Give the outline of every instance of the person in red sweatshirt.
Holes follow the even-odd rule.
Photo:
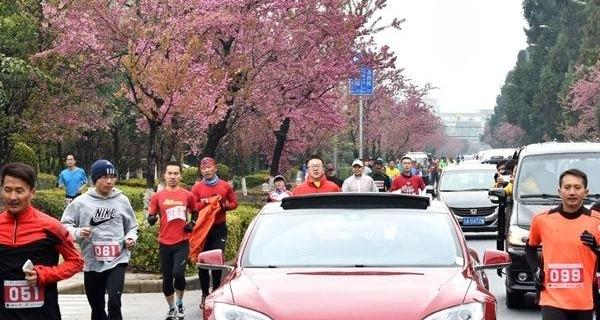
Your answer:
[[[35,194],[36,173],[33,167],[20,163],[8,163],[0,171],[1,196],[5,207],[0,214],[0,256],[2,260],[0,264],[0,283],[4,287],[0,292],[0,319],[25,320],[60,320],[61,316],[58,302],[57,281],[69,278],[83,269],[83,260],[66,228],[56,219],[31,207],[31,201]],[[63,264],[58,264],[60,254],[64,260]]]
[[[333,182],[327,180],[325,176],[324,165],[324,161],[319,157],[314,155],[309,158],[307,163],[308,171],[307,178],[305,182],[299,185],[292,190],[293,195],[296,196],[306,194],[316,193],[333,192],[341,192],[341,188]]]
[[[238,208],[237,199],[233,187],[225,181],[220,179],[217,174],[217,163],[213,158],[205,157],[200,161],[200,173],[203,180],[197,181],[191,190],[197,201],[199,211],[209,204],[209,198],[216,195],[221,196],[221,209],[216,213],[214,223],[207,236],[203,251],[207,251],[217,249],[221,249],[224,253],[227,239],[226,212]],[[208,270],[199,269],[199,277],[202,293],[201,308],[203,308],[205,298],[209,293],[209,283],[210,279]],[[213,281],[213,289],[219,288],[222,271],[212,269],[211,273]]]
[[[396,177],[392,182],[391,191],[395,193],[412,194],[419,195],[421,191],[425,188],[425,184],[421,177],[411,174],[412,163],[412,159],[406,156],[401,159],[402,170],[401,174]]]

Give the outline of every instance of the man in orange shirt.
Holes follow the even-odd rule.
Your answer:
[[[540,303],[543,319],[559,320],[564,319],[593,319],[593,283],[596,278],[596,271],[597,255],[600,251],[599,245],[600,239],[600,214],[585,208],[583,204],[588,192],[586,174],[578,169],[569,169],[560,174],[558,191],[562,200],[562,204],[555,208],[538,213],[533,218],[526,250],[527,261],[532,270],[536,287],[540,292]],[[541,262],[538,256],[537,249],[542,244],[542,253]]]
[[[319,157],[314,155],[309,158],[307,163],[308,173],[306,181],[298,186],[292,190],[294,196],[305,194],[317,193],[332,192],[341,192],[341,189],[335,183],[328,181],[324,174],[324,161]]]

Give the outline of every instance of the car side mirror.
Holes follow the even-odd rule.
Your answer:
[[[233,270],[233,267],[225,265],[223,253],[221,249],[217,249],[213,250],[202,252],[198,255],[198,259],[196,264],[199,269],[206,269],[226,271],[227,272]]]
[[[502,203],[500,202],[505,202],[507,197],[506,194],[505,190],[502,188],[493,188],[488,191],[488,197],[492,203],[497,204]]]
[[[483,264],[475,266],[475,270],[492,269],[497,269],[504,268],[510,266],[511,262],[511,257],[507,252],[489,249],[486,249],[484,253],[483,260]]]

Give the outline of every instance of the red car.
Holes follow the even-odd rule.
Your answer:
[[[487,319],[496,319],[496,298],[489,292],[487,280],[482,270],[506,267],[511,263],[508,253],[487,249],[480,265],[476,252],[468,248],[459,224],[444,205],[427,197],[384,193],[355,194],[347,193],[333,193],[286,198],[280,203],[271,203],[264,206],[248,229],[233,267],[223,265],[223,253],[219,249],[199,254],[198,267],[228,269],[221,286],[207,297],[203,313],[204,319],[226,320],[243,319],[263,320],[330,319],[358,320],[373,319]]]

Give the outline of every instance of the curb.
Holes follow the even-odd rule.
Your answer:
[[[162,292],[162,279],[144,280],[139,280],[125,279],[123,293],[155,293]],[[58,285],[58,294],[83,294],[85,293],[83,280],[82,282],[62,285]],[[199,279],[198,276],[190,276],[186,278],[186,290],[195,290],[200,289]]]

